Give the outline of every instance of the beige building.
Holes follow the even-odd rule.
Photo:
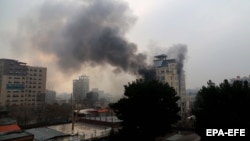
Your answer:
[[[167,56],[165,55],[157,55],[159,56],[155,56],[154,65],[156,70],[156,74],[157,80],[158,80],[164,83],[167,83],[176,90],[178,96],[180,96],[179,106],[181,107],[181,112],[184,112],[185,110],[185,99],[186,89],[185,82],[185,78],[183,70],[182,70],[179,72],[178,73],[177,62],[175,59],[167,59]]]
[[[46,78],[47,69],[43,67],[39,67],[29,66],[25,63],[17,61],[18,60],[4,59],[0,59],[0,106],[5,107],[11,106],[14,105],[26,105],[34,107],[34,108],[43,104],[45,100]]]

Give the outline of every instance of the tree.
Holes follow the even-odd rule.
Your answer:
[[[178,115],[179,109],[177,102],[179,98],[177,95],[175,90],[167,84],[164,84],[155,80],[146,81],[142,80],[137,80],[125,86],[125,90],[124,97],[120,99],[117,103],[110,104],[110,106],[114,111],[119,119],[122,120],[121,127],[118,133],[120,138],[119,140],[136,140],[153,141],[157,137],[162,136],[171,131],[171,126],[179,120],[180,116]]]
[[[196,98],[192,112],[196,117],[196,123],[195,121],[196,128],[196,132],[200,135],[203,140],[205,140],[206,133],[205,129],[217,128],[221,129],[225,128],[226,129],[231,128],[235,129],[236,128],[245,128],[250,127],[250,116],[247,111],[249,110],[250,104],[250,89],[248,81],[243,82],[241,81],[235,81],[231,84],[226,80],[218,86],[214,85],[214,83],[209,82],[207,87],[203,86],[201,90],[197,94]]]

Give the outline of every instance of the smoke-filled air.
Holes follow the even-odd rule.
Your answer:
[[[48,68],[48,86],[56,87],[63,82],[68,81],[67,85],[72,85],[72,79],[83,74],[90,76],[91,87],[100,87],[100,85],[104,85],[102,89],[106,86],[113,90],[119,83],[121,92],[125,81],[129,81],[139,76],[146,77],[150,77],[152,70],[150,70],[152,64],[147,63],[147,54],[138,52],[137,45],[126,38],[126,34],[136,22],[137,18],[129,8],[129,6],[126,2],[115,0],[85,0],[81,1],[46,1],[41,5],[31,10],[32,11],[20,19],[18,25],[18,31],[14,38],[12,38],[11,43],[13,47],[13,51],[20,57],[24,58],[24,61],[28,60],[29,64],[34,65],[40,65]],[[184,45],[176,45],[165,51],[169,57],[173,57],[177,59],[180,70],[183,70],[183,63],[188,48]],[[108,86],[101,81],[102,77],[105,81],[110,78],[124,73],[130,76],[125,79],[120,76],[115,80],[111,79]],[[110,73],[105,73],[106,69]],[[32,57],[36,59],[30,59]]]

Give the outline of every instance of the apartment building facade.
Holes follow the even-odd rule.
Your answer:
[[[0,106],[5,107],[13,106],[18,105],[25,105],[36,108],[44,104],[45,98],[46,81],[47,69],[43,67],[28,66],[26,63],[20,62],[16,60],[6,59],[0,59]]]

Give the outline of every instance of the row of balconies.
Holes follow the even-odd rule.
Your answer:
[[[13,102],[26,102],[29,101],[27,102],[33,101],[31,102],[40,101],[42,100],[38,100],[32,99],[33,100],[29,99],[24,99],[26,100],[20,99],[22,100],[18,99],[11,99],[13,100],[8,99],[7,101],[6,99],[6,103]]]
[[[13,77],[13,79],[25,79],[25,77]],[[11,75],[9,78],[10,79],[12,79]]]
[[[36,97],[36,95],[12,95],[13,98],[14,97]],[[11,96],[11,95],[7,95],[7,98],[10,98]]]
[[[27,74],[30,76],[37,76],[41,77],[43,75],[41,74]]]
[[[32,105],[30,106],[35,105],[37,104],[33,103],[21,103],[13,102],[10,104],[9,102],[8,105],[10,105],[14,106],[15,104],[15,106],[22,105],[20,106],[27,105]],[[32,108],[32,107],[31,106],[31,108]]]
[[[8,74],[13,75],[17,75],[24,76],[28,73],[27,72],[17,71],[8,71]]]
[[[42,80],[40,76],[38,79],[35,77],[36,78],[32,77],[28,77],[27,80],[38,80],[41,81]]]
[[[33,86],[35,85],[31,86],[27,86],[26,84],[26,88],[41,88],[41,86],[37,85],[39,86]]]
[[[32,90],[34,91],[29,90],[25,90],[24,92],[24,90],[18,91],[14,90],[16,91],[7,91],[7,93],[25,93],[23,92],[31,93],[41,93],[41,90],[36,91]]]
[[[29,69],[29,72],[41,72],[43,71],[39,69],[39,70],[36,69],[32,70],[34,69]]]
[[[14,84],[39,84],[40,86],[41,82],[42,81],[26,81],[27,82],[25,83],[25,81],[12,81],[8,81],[8,84],[12,84],[12,83]]]

